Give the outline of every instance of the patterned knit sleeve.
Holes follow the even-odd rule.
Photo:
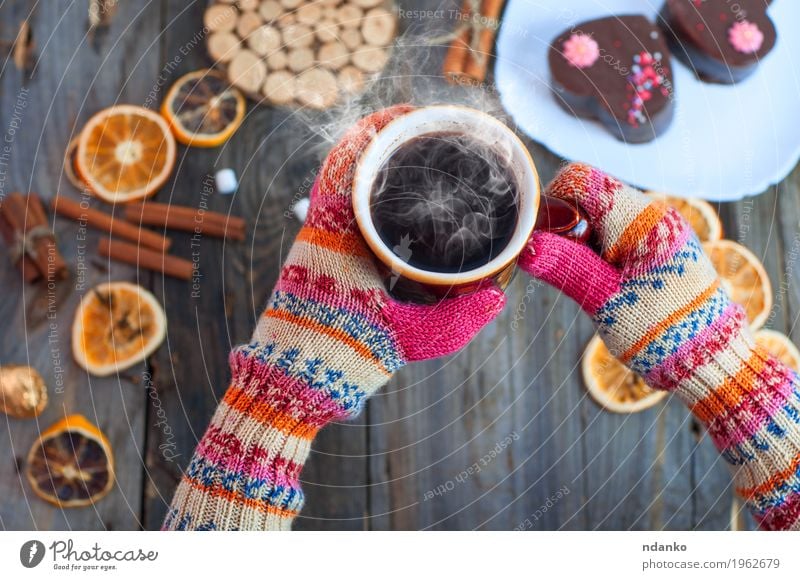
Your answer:
[[[303,496],[299,483],[300,472],[309,454],[311,442],[319,429],[329,422],[343,416],[344,408],[297,375],[297,362],[290,353],[276,351],[273,345],[252,344],[235,349],[231,354],[232,382],[196,450],[176,492],[163,526],[167,530],[288,530],[303,505]]]

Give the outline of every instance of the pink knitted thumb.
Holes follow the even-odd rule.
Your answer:
[[[621,273],[602,259],[587,246],[555,234],[535,231],[519,260],[519,266],[526,272],[560,290],[579,304],[583,310],[592,315],[613,295],[619,291],[621,282]]]
[[[501,312],[506,302],[505,294],[497,287],[491,286],[469,295],[448,299],[434,305],[424,305],[404,303],[390,300],[385,311],[407,361],[417,361],[446,356],[459,350],[464,346]]]

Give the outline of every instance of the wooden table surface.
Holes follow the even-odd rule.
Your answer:
[[[205,150],[180,148],[176,174],[157,196],[159,201],[201,206],[246,217],[250,232],[245,244],[206,239],[193,247],[189,235],[174,234],[174,253],[199,261],[202,277],[194,286],[96,258],[97,231],[81,237],[75,223],[56,218],[54,227],[62,250],[72,267],[72,279],[53,287],[24,285],[4,252],[0,264],[0,364],[31,364],[43,374],[50,388],[50,407],[36,420],[4,419],[0,434],[0,529],[158,529],[174,488],[228,381],[227,354],[232,346],[247,339],[299,225],[286,211],[309,184],[327,147],[291,111],[252,107],[244,125],[224,148]],[[580,354],[593,333],[590,323],[568,299],[519,275],[509,289],[509,303],[502,315],[462,352],[448,359],[413,365],[402,370],[370,403],[357,421],[324,429],[301,477],[308,499],[296,529],[703,529],[728,529],[732,503],[729,473],[709,439],[676,399],[630,417],[606,413],[586,396],[579,373]],[[64,149],[92,113],[118,102],[156,107],[172,79],[208,64],[200,31],[204,2],[181,0],[119,2],[108,26],[87,35],[87,2],[37,2],[9,0],[0,3],[0,41],[12,41],[22,20],[30,19],[36,62],[29,75],[17,69],[4,54],[0,83],[0,134],[11,151],[0,167],[0,196],[16,190],[81,198],[61,172]],[[148,363],[106,380],[88,376],[71,360],[70,333],[74,311],[82,294],[104,280],[133,280],[152,290],[165,306],[169,321],[168,339]],[[93,507],[64,511],[36,499],[20,470],[37,433],[66,412],[82,413],[108,433],[117,462],[117,484],[111,494]],[[769,325],[800,340],[795,324],[800,308],[797,259],[800,246],[800,172],[796,169],[785,181],[755,198],[719,207],[728,237],[745,244],[763,259],[775,288],[775,309]],[[209,176],[222,167],[235,167],[242,185],[237,196],[227,197],[203,191]],[[544,180],[549,180],[561,161],[531,141]],[[434,18],[427,21],[400,20],[402,26],[451,28],[453,24]],[[437,76],[442,53],[439,49],[421,73]],[[403,8],[430,8],[434,2],[400,1]],[[523,318],[515,331],[511,322],[515,316]]]

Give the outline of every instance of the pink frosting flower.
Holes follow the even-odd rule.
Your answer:
[[[563,53],[565,58],[571,65],[581,69],[590,67],[598,60],[600,53],[598,44],[590,35],[574,33],[563,45]]]
[[[747,54],[757,52],[761,47],[765,37],[757,25],[746,20],[742,20],[734,24],[729,31],[729,41],[736,51]]]

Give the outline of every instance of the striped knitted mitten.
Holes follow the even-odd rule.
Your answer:
[[[352,210],[351,189],[356,159],[377,130],[396,116],[408,111],[408,107],[397,107],[374,114],[361,121],[329,154],[314,188],[308,217],[294,244],[250,344],[236,348],[229,356],[233,379],[178,488],[164,524],[164,529],[288,529],[304,502],[298,478],[316,432],[326,424],[356,416],[367,398],[407,362],[443,356],[460,349],[500,312],[506,300],[501,290],[490,286],[478,293],[425,306],[399,303],[388,297],[371,255],[358,230]]]
[[[587,248],[551,234],[535,233],[520,263],[522,268],[574,298],[593,318],[610,351],[644,378],[652,387],[675,392],[705,426],[723,457],[732,465],[737,492],[744,497],[763,529],[800,529],[800,397],[798,375],[754,344],[742,308],[730,302],[694,233],[677,212],[589,166],[576,164],[566,168],[548,188],[550,195],[576,201],[586,213],[603,249],[600,256]]]

